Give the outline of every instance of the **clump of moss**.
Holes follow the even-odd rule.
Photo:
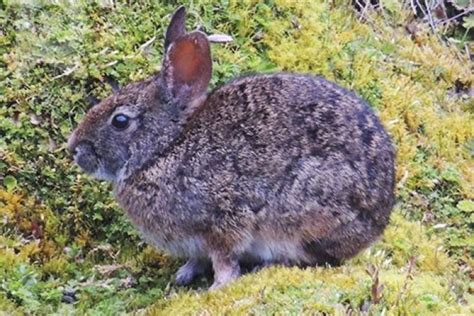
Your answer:
[[[16,193],[0,190],[0,215],[4,221],[2,229],[0,231],[6,247],[6,253],[14,249],[15,257],[14,261],[41,260],[50,258],[52,254],[56,251],[56,247],[61,246],[57,241],[52,242],[53,238],[61,233],[59,229],[58,220],[52,212],[47,208],[39,204],[30,198],[26,198],[23,194]],[[10,256],[5,255],[4,260]]]

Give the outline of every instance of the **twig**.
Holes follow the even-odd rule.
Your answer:
[[[360,15],[360,17],[359,21],[362,21],[362,18],[366,20],[365,21],[369,23],[373,28],[381,33],[382,33],[383,30],[377,25],[373,19],[371,19],[369,15],[365,15],[365,8],[369,7],[368,6],[366,3],[366,5],[363,12],[357,12],[355,13]],[[359,4],[358,0],[356,0]]]
[[[414,2],[414,0],[410,0],[410,5],[413,11],[414,16],[415,16],[417,15],[416,6]]]
[[[409,282],[409,280],[413,279],[413,275],[412,274],[416,263],[416,259],[413,255],[408,261],[406,279],[405,277],[404,283],[401,290],[400,291],[397,296],[396,303],[395,301],[395,306],[398,306],[404,293],[405,293],[408,288]]]
[[[79,64],[75,64],[72,68],[67,68],[65,72],[52,78],[51,80],[55,80],[69,75],[79,68],[80,65]]]
[[[437,24],[445,24],[450,22],[458,18],[470,13],[474,12],[474,8],[473,8],[462,12],[450,18],[443,21],[441,21]]]
[[[119,62],[117,61],[112,61],[108,63],[103,66],[103,68],[105,68],[113,66]]]
[[[361,13],[360,11],[360,16],[359,21],[362,21],[363,18],[367,18],[365,16],[365,14],[370,4],[370,3],[371,2],[367,1],[364,6],[359,0],[356,0],[357,4],[361,9],[362,7]]]
[[[403,186],[407,180],[409,176],[409,174],[408,170],[405,170],[405,171],[402,177],[398,183],[397,186],[399,188],[403,187]]]
[[[153,36],[152,38],[140,46],[139,49],[141,51],[145,50],[148,46],[149,46],[156,40],[156,36]]]
[[[212,35],[208,35],[208,38],[209,42],[214,43],[226,43],[234,41],[232,40],[234,39],[230,36],[225,34],[210,34]]]
[[[426,8],[425,6],[426,12],[420,2],[417,0],[416,1],[418,5],[422,11],[424,15],[424,16],[428,17],[428,21],[430,26],[431,27],[434,34],[436,34],[436,27],[435,27],[431,13],[431,9],[427,4]],[[426,4],[426,1],[425,2]]]
[[[380,284],[379,273],[379,268],[371,264],[367,267],[366,272],[371,278],[372,282],[371,289],[371,300],[372,304],[376,305],[377,304],[381,301],[383,295],[384,285]]]

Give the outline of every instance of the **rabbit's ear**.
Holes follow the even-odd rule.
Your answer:
[[[171,43],[175,41],[180,37],[186,34],[185,24],[186,16],[186,10],[184,6],[180,6],[174,13],[171,19],[171,21],[167,29],[165,36],[165,41],[164,45],[165,53]]]
[[[183,106],[187,106],[204,95],[207,89],[212,73],[212,65],[209,42],[206,35],[199,31],[195,31],[184,35],[171,43],[167,51],[164,59],[161,73],[161,77],[166,87],[173,97]]]

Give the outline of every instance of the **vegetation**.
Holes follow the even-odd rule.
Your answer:
[[[112,92],[109,80],[116,80],[122,85],[145,78],[159,69],[164,29],[177,3],[141,2],[126,4],[111,1],[89,2],[10,1],[0,2],[0,207],[0,310],[8,314],[111,314],[139,311],[151,314],[278,313],[297,314],[316,311],[329,313],[408,314],[474,313],[474,289],[471,281],[474,249],[474,134],[473,63],[468,54],[474,50],[472,39],[472,16],[464,16],[463,25],[455,29],[445,27],[434,34],[430,20],[414,19],[412,10],[399,1],[384,1],[384,9],[356,11],[345,1],[223,1],[199,0],[188,3],[190,29],[199,25],[208,33],[225,33],[234,36],[233,43],[213,46],[214,69],[213,86],[246,72],[295,71],[321,75],[355,91],[369,102],[384,122],[397,145],[397,205],[390,225],[380,242],[339,268],[300,269],[275,267],[245,276],[225,289],[210,293],[203,291],[210,283],[202,278],[192,289],[173,286],[173,274],[180,262],[145,245],[112,199],[109,185],[92,179],[80,172],[65,151],[65,142],[70,132],[87,110],[89,100],[103,98]]]

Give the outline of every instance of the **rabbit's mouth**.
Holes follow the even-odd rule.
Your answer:
[[[94,151],[91,145],[87,143],[80,143],[74,150],[73,156],[75,161],[85,172],[90,174],[94,174],[99,165],[99,160]]]
[[[75,162],[85,172],[100,180],[115,181],[116,177],[116,172],[110,171],[110,166],[114,166],[113,170],[119,170],[123,165],[123,159],[114,159],[120,161],[108,162],[98,154],[92,142],[87,140],[78,140],[77,135],[77,130],[70,135],[67,145],[69,150],[72,154]]]
[[[100,157],[96,154],[92,145],[86,142],[78,144],[74,151],[74,160],[80,167],[83,171],[93,176],[98,179],[103,180],[114,181],[115,177],[115,174],[112,174],[108,171]]]

